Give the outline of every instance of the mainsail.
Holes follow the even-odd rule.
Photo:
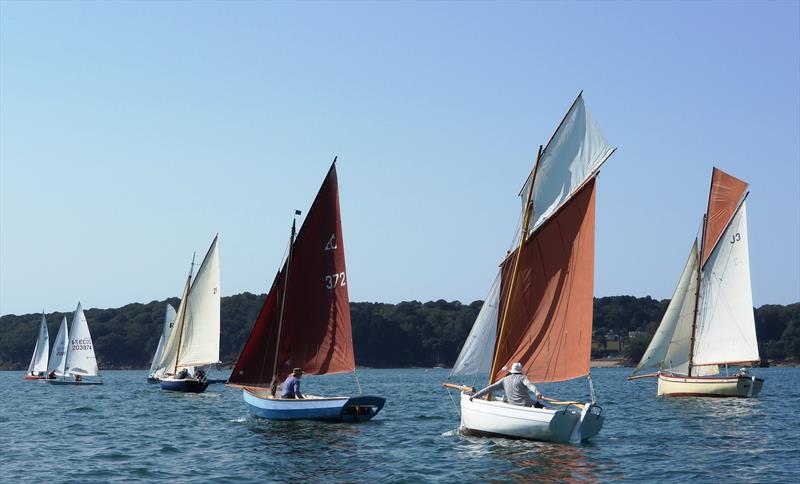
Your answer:
[[[162,355],[165,342],[168,340],[173,325],[176,317],[176,311],[171,304],[167,304],[164,323],[162,333],[159,339],[158,345],[153,359],[151,365],[149,372],[151,374],[155,373],[159,368],[157,367]]]
[[[193,281],[191,275],[188,277],[174,321],[173,331],[167,337],[157,368],[168,373],[176,373],[181,369],[217,363],[219,362],[220,314],[220,271],[218,245],[218,237],[215,237]]]
[[[42,314],[37,340],[28,370],[28,374],[36,374],[47,370],[49,348],[49,335],[45,315]]]
[[[546,146],[539,154],[536,165],[520,192],[523,202],[523,229],[515,249],[501,265],[500,273],[457,360],[453,375],[485,371],[492,383],[503,375],[503,368],[520,361],[530,379],[541,382],[563,381],[588,374],[591,342],[594,265],[595,178],[600,167],[614,152],[579,94]]]
[[[234,385],[269,386],[275,376],[282,378],[288,375],[294,367],[302,368],[305,373],[318,375],[354,371],[355,367],[344,249],[339,202],[337,176],[334,161],[289,252],[289,256],[274,281],[229,380]]]
[[[69,340],[66,315],[65,317],[64,315],[62,321],[52,347],[47,369],[48,373],[55,371],[59,374],[62,373],[66,359],[67,349]]]
[[[94,376],[98,375],[98,369],[91,336],[86,318],[80,303],[79,303],[73,317],[69,332],[69,344],[67,350],[64,373],[68,374],[88,376]]]

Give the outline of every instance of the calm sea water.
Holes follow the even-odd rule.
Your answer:
[[[103,371],[104,385],[92,387],[60,387],[22,380],[22,372],[0,372],[0,482],[170,481],[175,482],[239,481],[444,482],[491,480],[514,481],[607,481],[612,480],[722,482],[796,482],[800,472],[800,436],[797,413],[800,402],[800,368],[757,369],[766,382],[758,399],[667,399],[655,397],[655,381],[626,382],[627,369],[593,369],[596,391],[607,418],[603,431],[590,442],[577,446],[494,438],[462,437],[456,430],[460,421],[454,402],[440,386],[449,369],[359,370],[358,375],[366,393],[385,396],[388,404],[374,420],[363,425],[257,421],[248,416],[239,390],[216,384],[200,395],[162,392],[157,385],[146,384],[144,371]],[[356,392],[353,375],[303,378],[306,393],[337,394]],[[584,397],[588,392],[584,380],[544,387],[545,393],[562,398]]]

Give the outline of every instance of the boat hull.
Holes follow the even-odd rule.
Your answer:
[[[88,381],[84,380],[80,381],[69,380],[51,379],[44,380],[49,384],[56,385],[71,385],[78,386],[97,385],[101,385],[104,383],[101,381]]]
[[[341,397],[324,397],[308,396],[303,399],[292,399],[272,398],[267,391],[244,388],[243,393],[244,401],[250,413],[255,417],[273,420],[313,420],[343,422],[360,422],[369,420],[379,413],[385,403],[385,399],[373,396]]]
[[[480,435],[496,435],[508,437],[564,443],[578,443],[594,436],[601,430],[604,419],[600,407],[590,403],[585,404],[583,409],[573,405],[557,410],[543,408],[541,409],[511,405],[498,400],[489,401],[481,399],[469,400],[469,394],[461,393],[461,429],[464,433]]]
[[[752,398],[758,395],[763,385],[763,379],[752,376],[714,376],[692,377],[677,375],[670,375],[659,373],[657,396],[684,397],[696,396],[701,397],[729,397]]]
[[[207,380],[189,379],[191,378],[184,379],[162,378],[159,383],[162,390],[179,392],[196,393],[201,393],[205,391],[209,384]]]
[[[26,380],[40,380],[47,379],[47,377],[46,376],[32,375],[27,375],[23,378]]]

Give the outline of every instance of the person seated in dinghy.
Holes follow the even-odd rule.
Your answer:
[[[185,379],[189,378],[189,373],[188,369],[184,368],[179,372],[179,373],[175,375],[175,378],[178,379]]]
[[[282,386],[281,398],[290,399],[296,398],[301,399],[305,398],[300,391],[300,382],[303,372],[301,368],[294,368],[291,375],[287,377]]]
[[[538,400],[543,396],[538,391],[535,385],[529,381],[527,377],[522,374],[522,365],[518,361],[512,364],[509,375],[479,391],[470,397],[471,402],[474,398],[479,398],[488,393],[493,391],[497,391],[502,389],[505,393],[504,401],[512,405],[539,408],[545,408]],[[534,393],[536,400],[531,399],[528,389]]]

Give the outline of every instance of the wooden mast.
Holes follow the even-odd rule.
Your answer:
[[[540,145],[536,160],[531,177],[531,182],[526,196],[525,211],[523,218],[521,230],[520,242],[518,247],[511,278],[508,295],[503,311],[503,317],[501,321],[498,337],[494,350],[489,380],[490,385],[494,383],[494,376],[497,370],[498,361],[497,356],[498,350],[502,346],[505,335],[505,324],[507,319],[507,315],[511,300],[522,248],[527,238],[529,225],[533,209],[533,193],[535,182],[540,160],[543,152],[543,146]]]
[[[288,289],[289,275],[293,251],[293,247],[296,233],[296,219],[293,220],[290,237],[285,274],[284,273],[283,288],[281,298],[281,305],[279,315],[278,328],[273,365],[273,376],[271,384],[271,394],[274,398],[277,392],[278,378],[278,362],[283,322],[286,294]],[[300,211],[296,209],[295,214],[300,215]]]
[[[697,318],[699,311],[699,302],[701,283],[701,265],[698,260],[698,267],[696,275],[696,282],[695,301],[691,335],[689,352],[688,371],[688,377],[692,376],[694,350],[696,331]],[[707,213],[703,218],[703,229],[701,233],[700,250],[698,257],[702,257],[704,244],[706,226],[707,222]]]
[[[181,346],[182,342],[182,335],[184,330],[185,324],[185,316],[187,309],[189,292],[192,278],[193,274],[193,268],[195,260],[196,252],[192,254],[193,256],[192,262],[190,266],[190,273],[187,280],[186,289],[184,298],[187,300],[183,301],[184,309],[181,318],[178,343],[175,361],[174,371],[173,375],[177,375],[177,370],[180,351]]]

